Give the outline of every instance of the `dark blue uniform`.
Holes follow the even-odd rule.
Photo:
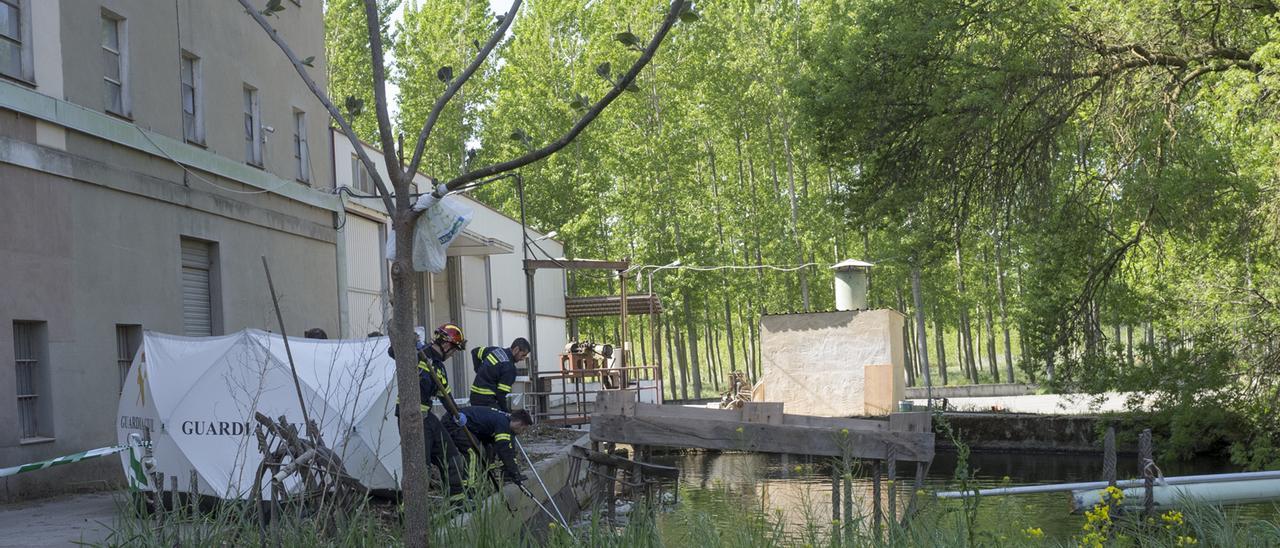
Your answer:
[[[466,417],[466,429],[471,431],[478,441],[489,449],[488,454],[496,453],[503,463],[504,479],[520,484],[524,478],[515,460],[514,433],[510,427],[510,417],[508,413],[487,407],[477,406],[470,406],[459,409]],[[465,432],[454,423],[446,425],[458,447],[471,447]],[[447,417],[446,421],[453,421],[452,417]]]
[[[512,355],[508,349],[500,347],[484,347],[471,350],[475,379],[470,388],[470,403],[475,406],[484,406],[510,413],[506,396],[511,392],[517,371]]]
[[[446,479],[451,500],[462,496],[462,475],[465,470],[465,464],[458,449],[440,421],[432,412],[432,400],[443,394],[447,394],[448,384],[442,357],[432,346],[426,346],[418,352],[419,385],[420,407],[423,423],[425,450],[428,460],[438,468],[442,479]],[[400,414],[397,403],[396,415]],[[389,348],[388,353],[393,354]]]

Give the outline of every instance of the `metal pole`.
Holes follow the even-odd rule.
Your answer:
[[[517,484],[520,491],[527,495],[536,506],[553,521],[558,521],[565,530],[576,542],[576,538],[573,534],[568,525],[563,519],[557,520],[557,517],[550,512],[542,503],[537,500],[536,496],[525,487],[523,485]]]
[[[548,497],[549,501],[567,530],[568,528],[567,521],[558,506],[549,490],[542,479],[519,439],[513,436],[516,445],[520,450],[531,470],[534,476]]]
[[[536,319],[536,308],[534,270],[529,267],[529,237],[527,231],[526,209],[523,188],[523,178],[517,173],[514,177],[516,181],[520,210],[521,232],[521,242],[524,262],[523,263],[526,281],[527,314],[529,341],[531,348],[528,358],[527,356],[530,384],[535,393],[542,390],[538,382],[538,366],[537,353],[538,349]],[[545,411],[541,405],[543,398],[535,397],[538,404],[535,411],[540,412]]]
[[[310,422],[304,399],[302,394],[294,360],[292,356],[287,334],[284,323],[277,296],[273,284],[266,257],[262,255],[261,259],[264,267],[273,304],[280,328],[283,341],[290,367],[293,381],[306,428],[309,432],[310,428]],[[322,443],[318,438],[316,441]],[[317,438],[319,433],[317,430]]]
[[[623,368],[630,365],[627,360],[628,341],[629,335],[627,321],[628,310],[627,303],[627,282],[625,270],[619,270],[618,273],[620,289],[620,339],[619,343],[621,347],[620,362]]]
[[[1044,485],[1035,485],[979,490],[982,496],[1015,495],[1098,489],[1103,489],[1111,484],[1107,481],[1095,481]],[[1199,483],[1215,483],[1250,480],[1273,479],[1280,479],[1280,471],[1233,473],[1165,477],[1159,485],[1181,485]],[[1115,481],[1115,487],[1123,489],[1143,487],[1145,483],[1145,478]],[[956,491],[938,492],[935,496],[943,499],[962,498],[972,496],[976,493],[971,491]]]

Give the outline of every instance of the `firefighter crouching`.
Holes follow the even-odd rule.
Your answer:
[[[507,397],[516,378],[516,363],[526,359],[531,349],[530,343],[524,338],[516,338],[508,348],[494,347],[475,348],[471,352],[475,377],[470,389],[470,405],[488,407],[510,413]]]
[[[491,456],[495,455],[501,460],[503,477],[505,481],[521,485],[526,478],[521,472],[515,459],[516,451],[514,447],[515,437],[524,433],[532,423],[532,418],[526,410],[518,409],[509,414],[500,410],[479,406],[470,406],[459,409],[465,419],[465,426],[485,448],[484,454]],[[456,446],[466,450],[473,450],[465,431],[450,417],[445,417],[445,427],[450,433]]]

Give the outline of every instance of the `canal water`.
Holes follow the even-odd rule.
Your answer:
[[[831,519],[831,468],[827,459],[782,455],[704,452],[653,456],[652,461],[681,469],[677,509],[659,516],[659,532],[668,543],[691,537],[694,528],[707,526],[698,519],[711,519],[722,531],[742,526],[743,516],[762,511],[784,527],[788,535],[799,535],[807,524],[829,524]],[[1098,456],[1032,454],[973,453],[968,461],[977,487],[1095,481],[1102,479],[1102,457]],[[1081,532],[1084,516],[1071,514],[1070,493],[1053,493],[983,498],[976,514],[980,530],[994,525],[1041,528],[1047,537],[1066,541]],[[957,458],[952,454],[939,454],[930,467],[924,489],[929,493],[958,488],[954,481]],[[1234,472],[1227,462],[1212,460],[1162,464],[1165,476]],[[871,482],[855,470],[854,489],[855,511],[870,515]],[[1274,503],[1231,507],[1232,514],[1275,521],[1280,512]],[[899,469],[899,499],[901,507],[910,493],[915,465]],[[1136,458],[1118,458],[1119,478],[1135,477],[1139,468]],[[930,502],[960,508],[959,501],[934,501],[930,495]]]

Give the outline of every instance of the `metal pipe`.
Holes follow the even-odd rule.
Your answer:
[[[533,501],[537,507],[553,521],[557,521],[557,517],[550,512],[527,488],[518,484],[519,490],[529,497],[531,501]],[[558,521],[565,530],[576,543],[576,538],[573,534],[567,522],[560,518]]]
[[[486,299],[487,303],[485,309],[486,313],[487,331],[487,335],[490,345],[506,346],[500,337],[495,339],[494,334],[493,309],[494,302],[491,261],[491,255],[484,255],[484,268],[486,292]]]
[[[521,222],[521,239],[526,281],[527,315],[529,340],[531,347],[530,354],[527,359],[531,385],[537,390],[538,364],[537,355],[538,347],[536,327],[535,270],[529,268],[528,264],[529,256],[529,246],[527,228],[525,201],[523,189],[523,178],[518,173],[514,175],[516,181],[519,201]]]
[[[526,461],[529,465],[530,469],[540,485],[548,497],[548,499],[567,529],[568,525],[567,521],[555,502],[554,497],[549,491],[529,456],[518,438],[512,437],[519,448]]]
[[[1083,482],[1012,487],[970,491],[953,491],[939,492],[934,495],[942,499],[964,498],[978,494],[985,496],[1013,495],[1101,489],[1109,485],[1108,481],[1097,481],[1095,482]],[[1280,470],[1274,471],[1178,476],[1167,477],[1157,483],[1161,485],[1182,485],[1196,483],[1212,483],[1247,480],[1280,479]],[[1116,486],[1122,489],[1143,486],[1144,479],[1116,481]]]

